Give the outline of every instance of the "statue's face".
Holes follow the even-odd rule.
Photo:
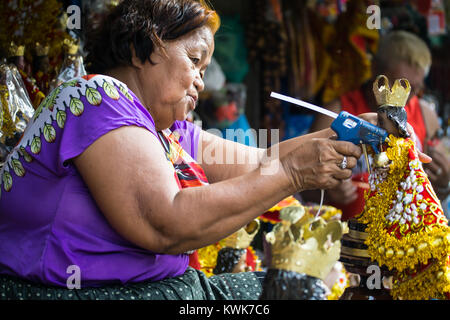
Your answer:
[[[394,122],[389,119],[388,118],[386,112],[378,112],[378,126],[384,129],[389,133],[387,134],[391,134],[397,137],[401,136],[400,132]]]
[[[246,253],[247,252],[243,253],[239,261],[234,267],[232,271],[232,273],[236,273],[245,272],[247,271],[246,257]]]

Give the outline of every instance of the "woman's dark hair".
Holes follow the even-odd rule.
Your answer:
[[[398,107],[392,106],[383,106],[378,109],[378,112],[385,112],[388,119],[392,121],[395,125],[399,131],[400,135],[404,138],[408,138],[410,136],[407,129],[407,113],[405,109],[405,108]]]
[[[132,65],[132,54],[131,45],[133,45],[136,55],[142,63],[148,61],[153,64],[150,58],[156,47],[162,48],[163,41],[177,39],[202,26],[209,26],[214,34],[220,25],[219,16],[202,0],[124,0],[110,11],[98,27],[89,31],[87,36],[85,49],[89,52],[86,58],[86,67],[89,73],[100,74],[113,68],[120,66]]]
[[[245,249],[238,249],[226,247],[220,250],[218,254],[216,266],[213,271],[214,274],[231,273],[236,265],[240,260],[242,256],[246,251]]]

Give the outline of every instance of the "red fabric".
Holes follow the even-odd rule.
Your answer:
[[[82,76],[83,79],[88,80],[89,80],[97,75],[98,74],[90,74],[88,75]]]
[[[279,217],[279,211],[268,211],[259,217],[265,222],[269,222],[273,224],[275,224],[281,221]]]
[[[247,266],[251,268],[251,271],[256,271],[256,262],[255,257],[251,249],[249,248],[247,248],[246,251],[246,262]]]
[[[427,230],[431,230],[434,226],[438,225],[443,226],[447,225],[447,221],[443,212],[440,206],[439,200],[437,199],[430,182],[423,171],[423,167],[419,169],[415,169],[421,172],[421,177],[425,177],[422,185],[424,188],[423,192],[421,192],[422,197],[430,203],[427,208],[424,214],[419,215],[419,221],[423,224],[423,228],[427,228]],[[401,231],[399,222],[392,224],[390,228],[387,229],[387,232],[394,235],[397,239],[400,239],[412,232],[417,232],[423,230],[413,230],[411,226],[411,222],[407,222],[404,224],[408,227],[406,231],[405,230]],[[409,151],[408,155],[409,157],[409,162],[414,160],[418,160],[417,152],[413,146]],[[410,170],[405,171],[405,179],[408,177]],[[415,197],[413,201],[419,208],[419,204],[417,204],[417,197]],[[398,190],[401,191],[400,186],[397,186]],[[431,208],[437,208],[432,210]]]
[[[180,189],[203,186],[208,184],[207,178],[201,166],[195,162],[193,160],[183,149],[177,138],[172,132],[169,135],[159,130],[158,135],[165,151],[167,160],[174,166],[174,177]],[[200,263],[197,250],[195,252],[189,255],[189,266],[199,270],[202,268]]]
[[[200,270],[201,270],[201,265],[199,261],[198,255],[198,251],[197,250],[193,253],[189,255],[189,266],[190,266],[195,269]]]
[[[341,220],[346,221],[359,214],[363,211],[365,203],[364,196],[364,192],[369,189],[369,184],[367,183],[368,179],[368,173],[361,174],[355,175],[351,178],[353,183],[357,188],[358,198],[354,201],[350,203],[345,205],[339,204],[331,204],[342,211],[342,215]]]

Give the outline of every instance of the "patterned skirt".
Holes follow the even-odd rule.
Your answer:
[[[0,275],[0,300],[258,300],[262,291],[262,283],[265,276],[265,272],[251,272],[217,275],[207,278],[204,273],[189,266],[184,275],[155,282],[150,281],[124,285],[111,285],[103,287],[93,288],[69,289],[62,287],[48,286],[9,276]]]

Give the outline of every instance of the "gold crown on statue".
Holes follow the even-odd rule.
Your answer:
[[[346,223],[335,219],[327,221],[320,217],[316,218],[310,214],[305,214],[305,208],[297,206],[283,208],[280,213],[281,222],[275,225],[272,231],[266,235],[266,240],[271,244],[272,252],[272,263],[271,268],[296,272],[305,274],[324,280],[340,257],[341,241],[342,235],[348,232],[348,228]]]
[[[247,224],[247,225],[223,240],[223,247],[229,247],[237,249],[247,249],[257,233],[260,227],[260,222],[256,219]]]
[[[391,89],[389,86],[389,81],[387,77],[383,75],[379,75],[374,82],[373,87],[373,91],[377,102],[379,107],[388,106],[401,107],[405,107],[407,101],[410,94],[411,88],[410,84],[408,80],[404,78],[395,80],[395,81]],[[380,85],[380,80],[384,80],[384,84]]]
[[[8,49],[8,53],[9,57],[22,56],[24,56],[25,46],[21,45],[17,45],[13,42],[11,42],[9,47]]]
[[[70,55],[76,55],[78,51],[79,47],[79,45],[78,41],[65,38],[63,42],[63,46],[66,52]]]
[[[38,42],[36,42],[36,55],[39,57],[48,55],[49,51],[49,46],[47,45],[45,46],[41,44]]]

